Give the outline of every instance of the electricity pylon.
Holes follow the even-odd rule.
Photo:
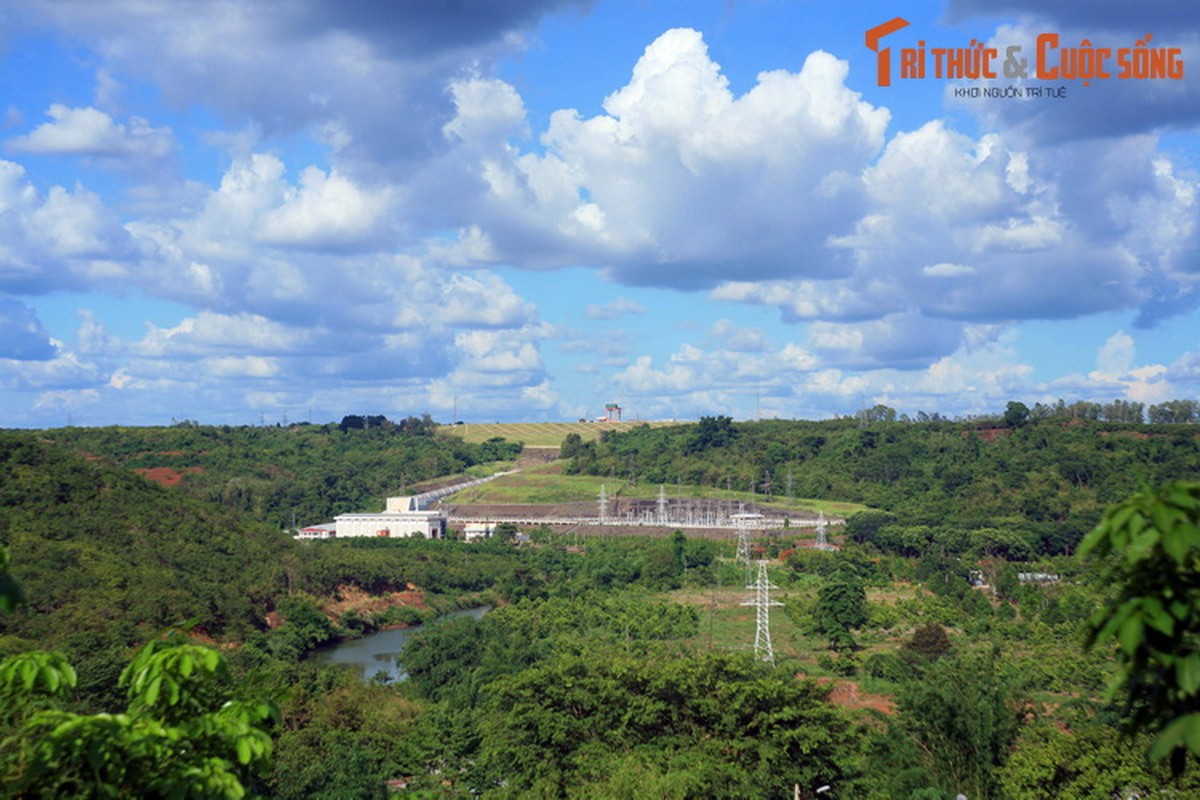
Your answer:
[[[770,664],[774,667],[775,661],[769,626],[769,607],[774,606],[782,606],[779,602],[771,600],[769,594],[770,588],[777,588],[770,583],[767,571],[767,560],[759,560],[757,578],[756,583],[748,585],[747,589],[755,591],[753,597],[741,604],[745,606],[754,606],[756,610],[755,659]]]
[[[737,545],[735,557],[735,563],[741,563],[746,565],[748,578],[750,563],[750,540],[747,520],[740,514],[737,523]]]
[[[823,550],[831,550],[836,549],[830,543],[826,532],[827,524],[822,511],[819,515],[818,519],[816,523],[817,537],[815,548]]]

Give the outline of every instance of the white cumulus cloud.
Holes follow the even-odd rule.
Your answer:
[[[165,127],[155,128],[146,120],[139,117],[131,117],[127,123],[119,123],[108,114],[95,108],[73,108],[57,103],[50,106],[46,113],[52,121],[44,123],[28,133],[8,140],[7,147],[10,151],[21,153],[88,156],[112,159],[158,160],[171,154],[175,146],[174,138],[170,129]]]

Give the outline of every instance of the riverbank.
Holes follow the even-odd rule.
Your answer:
[[[344,639],[316,650],[308,657],[316,664],[335,664],[359,670],[364,681],[379,681],[388,682],[404,680],[407,676],[397,662],[398,657],[411,637],[423,628],[423,623],[409,626],[380,629],[353,639]],[[446,616],[468,616],[479,618],[490,610],[490,605],[452,612]]]

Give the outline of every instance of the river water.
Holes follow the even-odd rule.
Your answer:
[[[364,680],[371,680],[379,673],[385,673],[390,680],[402,680],[408,676],[396,662],[396,657],[403,649],[409,637],[422,629],[424,625],[416,625],[411,627],[381,630],[356,639],[344,641],[332,646],[315,651],[310,657],[314,662],[321,664],[342,664],[359,671]],[[481,607],[453,613],[448,616],[470,616],[477,619],[491,608]]]

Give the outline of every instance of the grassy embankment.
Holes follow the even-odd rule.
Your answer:
[[[595,502],[603,485],[609,498],[652,500],[659,496],[660,485],[647,483],[631,484],[612,477],[562,474],[562,463],[555,462],[531,467],[459,493],[453,501],[458,504],[501,504],[505,503],[544,504],[579,502]],[[668,499],[696,499],[701,498],[753,504],[785,513],[789,510],[824,512],[827,516],[844,518],[867,507],[861,504],[810,498],[790,498],[692,485],[667,485],[664,490]]]
[[[523,443],[528,447],[559,447],[568,434],[576,433],[585,441],[598,440],[602,431],[625,431],[643,425],[659,427],[694,423],[675,421],[625,421],[621,422],[507,423],[469,423],[461,425],[439,427],[439,433],[459,437],[470,443],[481,443],[497,436],[510,441]]]

